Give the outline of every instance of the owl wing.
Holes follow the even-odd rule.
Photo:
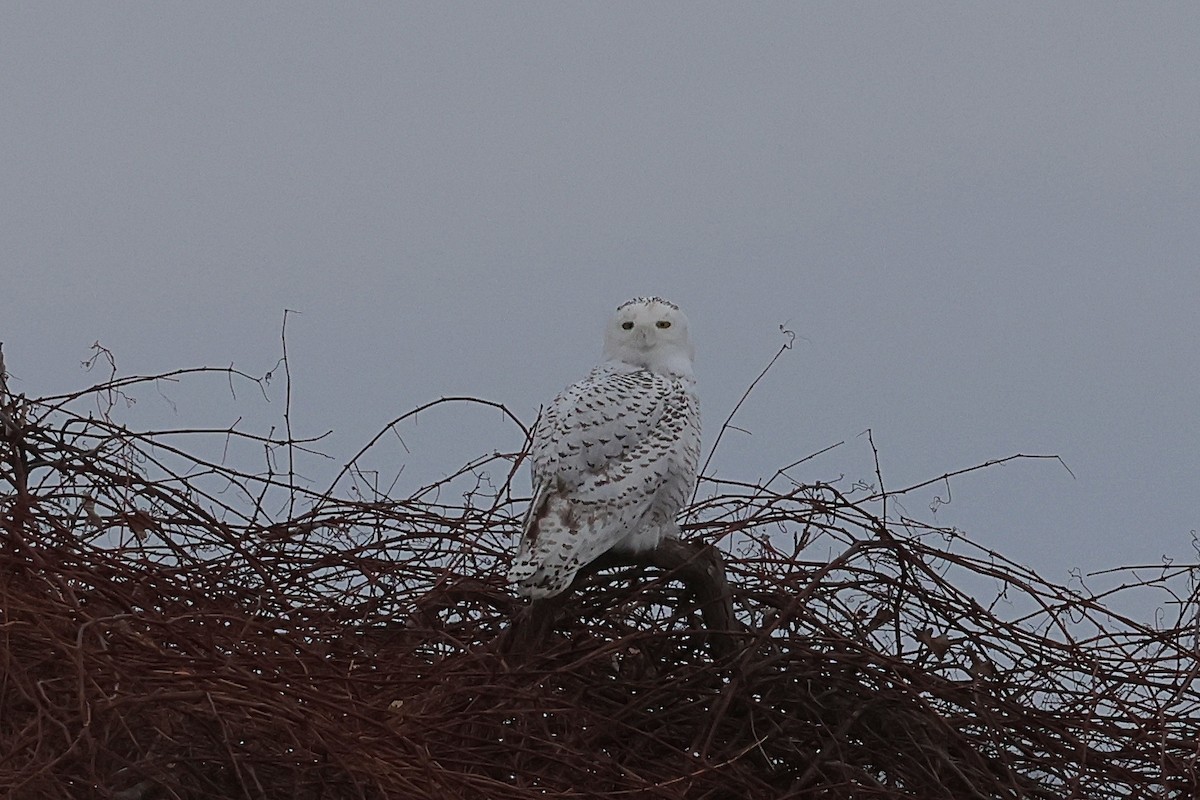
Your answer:
[[[607,365],[594,369],[585,379],[567,388],[550,405],[536,429],[532,449],[534,493],[524,521],[520,545],[508,576],[521,593],[537,597],[556,595],[570,584],[577,571],[642,526],[657,494],[670,475],[684,419],[691,409],[690,397],[676,380],[643,370]]]

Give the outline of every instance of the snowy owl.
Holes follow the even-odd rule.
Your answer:
[[[700,442],[700,425],[687,318],[677,306],[658,297],[633,299],[618,307],[606,330],[602,363],[581,380],[562,391],[545,411],[535,431],[531,449],[533,494],[524,522],[518,551],[508,575],[520,594],[538,598],[556,595],[570,585],[579,569],[609,550],[631,553],[653,550],[663,538],[679,536],[675,518],[696,482]]]

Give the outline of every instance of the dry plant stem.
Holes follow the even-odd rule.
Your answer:
[[[68,395],[29,399],[0,392],[0,798],[312,800],[626,798],[783,798],[939,800],[970,798],[1197,798],[1199,706],[1200,563],[1142,565],[1057,584],[955,530],[908,518],[843,482],[809,484],[705,479],[707,495],[685,510],[686,538],[635,559],[602,559],[570,591],[546,603],[522,604],[503,581],[526,496],[512,486],[521,454],[494,450],[429,486],[364,498],[353,492],[356,476],[407,454],[379,436],[331,483],[310,484],[303,475],[338,469],[314,439],[262,437],[227,427],[132,431],[115,418],[126,398],[206,381],[263,389],[267,382],[229,368],[117,379]],[[490,400],[445,398],[420,413],[491,413],[511,432],[512,415]],[[1161,610],[1150,623],[1128,612],[1130,595]],[[296,469],[272,470],[263,453],[290,450]]]

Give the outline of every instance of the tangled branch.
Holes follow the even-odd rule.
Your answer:
[[[113,419],[116,399],[171,378],[261,384],[234,369],[108,380],[79,393],[35,399],[0,394],[0,659],[0,787],[11,797],[206,798],[854,797],[935,798],[1193,797],[1200,758],[1200,622],[1196,564],[1116,571],[1117,587],[1093,593],[1054,584],[955,531],[883,513],[884,494],[790,481],[781,469],[768,484],[707,480],[687,516],[686,541],[722,554],[733,618],[716,623],[668,553],[654,565],[598,565],[563,603],[536,652],[516,661],[501,644],[523,607],[502,581],[524,496],[514,485],[521,453],[483,456],[436,485],[393,496],[352,491],[360,452],[328,486],[314,487],[275,466],[272,452],[316,453],[316,440],[265,437],[230,429],[175,431],[134,432]],[[1127,591],[1159,591],[1171,617],[1147,625],[1114,611],[1114,598]],[[230,463],[233,454],[256,453],[263,462]],[[732,637],[735,647],[718,647],[713,633]],[[486,400],[441,400],[449,408]]]

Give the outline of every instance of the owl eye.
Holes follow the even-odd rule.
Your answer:
[[[660,320],[656,322],[656,327],[663,329],[671,327],[671,322],[667,320]]]
[[[634,327],[634,323],[631,321],[626,321],[621,324],[621,327],[625,330],[630,330]]]

